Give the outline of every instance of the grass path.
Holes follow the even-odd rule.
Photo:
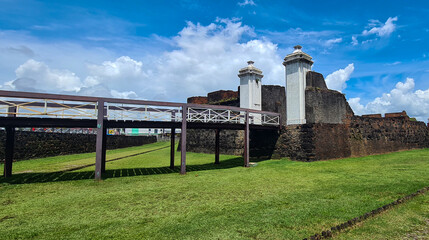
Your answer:
[[[165,170],[169,162],[169,148],[108,163],[106,167],[110,175],[104,181],[96,182],[89,177],[95,170],[91,167],[68,173],[70,177],[62,180],[38,181],[36,177],[25,184],[18,180],[32,173],[15,174],[16,183],[0,178],[0,220],[0,239],[56,239],[60,236],[67,239],[286,239],[301,239],[391,202],[403,196],[429,185],[429,149],[416,150],[373,156],[307,163],[290,161],[286,159],[260,161],[256,167],[242,168],[242,159],[234,156],[221,155],[221,165],[213,165],[214,155],[187,153],[188,174],[183,176],[175,172]],[[428,217],[428,199],[427,194],[407,203],[401,213],[400,206],[379,216],[380,220],[369,220],[359,227],[336,237],[343,239],[367,239],[372,233],[374,227],[382,226],[372,239],[385,239],[383,235],[389,231],[389,237],[399,239],[405,235],[424,227],[424,219]],[[33,160],[22,162],[21,169],[30,169],[39,165]],[[397,216],[405,216],[397,225],[381,224],[376,221],[394,222]],[[52,168],[45,166],[45,170],[61,168],[51,158]],[[125,155],[142,149],[111,153]],[[59,165],[64,166],[70,163],[59,158]],[[75,156],[70,161],[77,161],[80,157]],[[159,148],[160,144],[146,147]],[[176,166],[180,156],[176,155]],[[42,164],[49,160],[41,159]]]

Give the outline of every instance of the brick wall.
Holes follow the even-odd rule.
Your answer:
[[[266,157],[279,158],[286,157],[300,161],[311,161],[377,154],[403,150],[429,147],[429,130],[425,123],[416,121],[409,121],[406,117],[386,118],[371,118],[355,116],[351,118],[347,124],[335,124],[321,123],[283,126],[280,131],[250,130],[250,157]],[[214,153],[215,130],[187,130],[193,132],[189,136],[187,144],[188,151],[197,152]],[[220,148],[222,154],[243,155],[243,131],[229,130],[222,130],[220,136]]]
[[[207,98],[208,96],[208,102],[212,104],[222,102],[228,100],[237,99],[239,95],[238,91],[226,90],[221,90],[217,91],[208,93]]]
[[[80,153],[95,152],[96,135],[92,134],[78,134],[56,133],[26,132],[17,131],[15,134],[15,143],[14,160],[18,160],[53,156],[71,154]],[[157,141],[155,136],[134,136],[112,135],[107,135],[107,142],[106,140],[107,149],[112,149],[144,145],[144,144],[153,143]],[[4,160],[5,131],[0,131],[0,159]]]
[[[379,114],[366,115],[361,117],[355,116],[344,95],[337,91],[327,89],[324,79],[320,73],[309,71],[306,76],[307,87],[305,94],[307,124],[283,126],[280,131],[250,131],[250,157],[270,156],[274,158],[287,157],[295,160],[308,161],[383,153],[408,149],[429,147],[428,127],[422,122],[410,121],[405,111],[398,113],[387,113],[384,118]],[[286,107],[285,88],[280,86],[262,85],[262,110],[281,113],[283,123],[286,123]],[[197,130],[189,132],[187,148],[189,151],[214,153],[214,130]],[[243,154],[243,136],[242,131],[221,131],[221,153],[239,155]],[[230,96],[225,94],[234,91],[218,91],[209,94],[209,102],[217,100],[217,104],[234,106],[234,104],[239,104],[239,92],[234,103],[222,102]]]
[[[409,121],[407,117],[375,118],[368,118],[356,116],[351,119],[349,138],[350,136],[351,156],[361,156],[388,152],[402,150],[418,148],[425,148],[429,147],[429,132],[425,123],[417,121]]]
[[[187,103],[200,104],[208,104],[208,98],[203,96],[197,96],[193,97],[189,97],[187,100]]]
[[[215,130],[211,129],[187,129],[187,139],[186,143],[187,151],[194,152],[209,153],[214,154],[215,148]],[[236,155],[243,155],[244,141],[243,143],[244,135],[244,130],[221,130],[219,136],[220,152],[221,154]]]
[[[322,123],[287,126],[282,128],[281,132],[276,144],[273,155],[274,158],[287,157],[295,160],[304,161],[311,161],[327,159],[341,158],[353,156],[362,156],[385,153],[402,150],[425,148],[429,148],[429,130],[425,123],[416,121],[409,121],[407,117],[377,118],[356,116],[351,118],[349,124],[328,124]]]

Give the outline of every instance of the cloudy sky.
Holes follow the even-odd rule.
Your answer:
[[[356,114],[393,112],[405,110],[412,116],[427,121],[429,114],[429,4],[427,0],[403,1],[304,1],[300,1],[224,0],[208,1],[196,0],[96,1],[79,0],[67,1],[0,0],[0,88],[6,90],[31,91],[185,102],[187,97],[222,89],[237,89],[239,82],[237,75],[239,68],[246,66],[247,60],[252,60],[264,73],[263,84],[285,85],[283,59],[298,44],[303,45],[303,50],[312,56],[314,61],[313,70],[323,74],[330,88],[343,92]]]

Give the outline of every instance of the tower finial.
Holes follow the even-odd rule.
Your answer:
[[[302,46],[298,45],[297,45],[295,46],[294,47],[295,50],[293,51],[294,53],[298,52],[302,52],[301,48],[302,50]]]
[[[248,61],[247,62],[249,66],[253,66],[254,62],[255,61],[250,60]]]

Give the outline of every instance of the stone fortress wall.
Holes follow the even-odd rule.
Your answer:
[[[95,152],[96,134],[83,134],[61,133],[34,132],[26,131],[15,131],[15,143],[14,160],[19,160],[54,156],[71,154]],[[113,135],[107,135],[106,144],[107,149],[114,149],[135,146],[140,146],[145,144],[157,142],[156,136],[135,136]],[[5,131],[0,131],[0,161],[4,161],[4,145],[6,136]]]
[[[263,131],[251,130],[250,135],[250,157],[268,157],[277,158],[288,157],[294,160],[307,161],[370,155],[410,149],[429,147],[429,129],[426,124],[409,118],[405,112],[395,113],[386,113],[384,118],[379,114],[355,116],[344,95],[340,92],[328,89],[322,74],[310,71],[306,75],[305,108],[306,124],[294,125],[284,125],[277,131]],[[262,110],[281,113],[283,125],[287,120],[286,115],[286,100],[284,87],[278,86],[262,85]],[[215,134],[214,130],[194,130],[188,133],[187,150],[197,152],[214,153],[214,144]],[[241,155],[243,151],[243,131],[227,130],[222,130],[220,134],[220,145],[221,153],[226,154]],[[232,102],[216,99],[220,105],[231,105]],[[194,103],[199,103],[190,97],[187,102]],[[240,102],[238,98],[235,103]]]

